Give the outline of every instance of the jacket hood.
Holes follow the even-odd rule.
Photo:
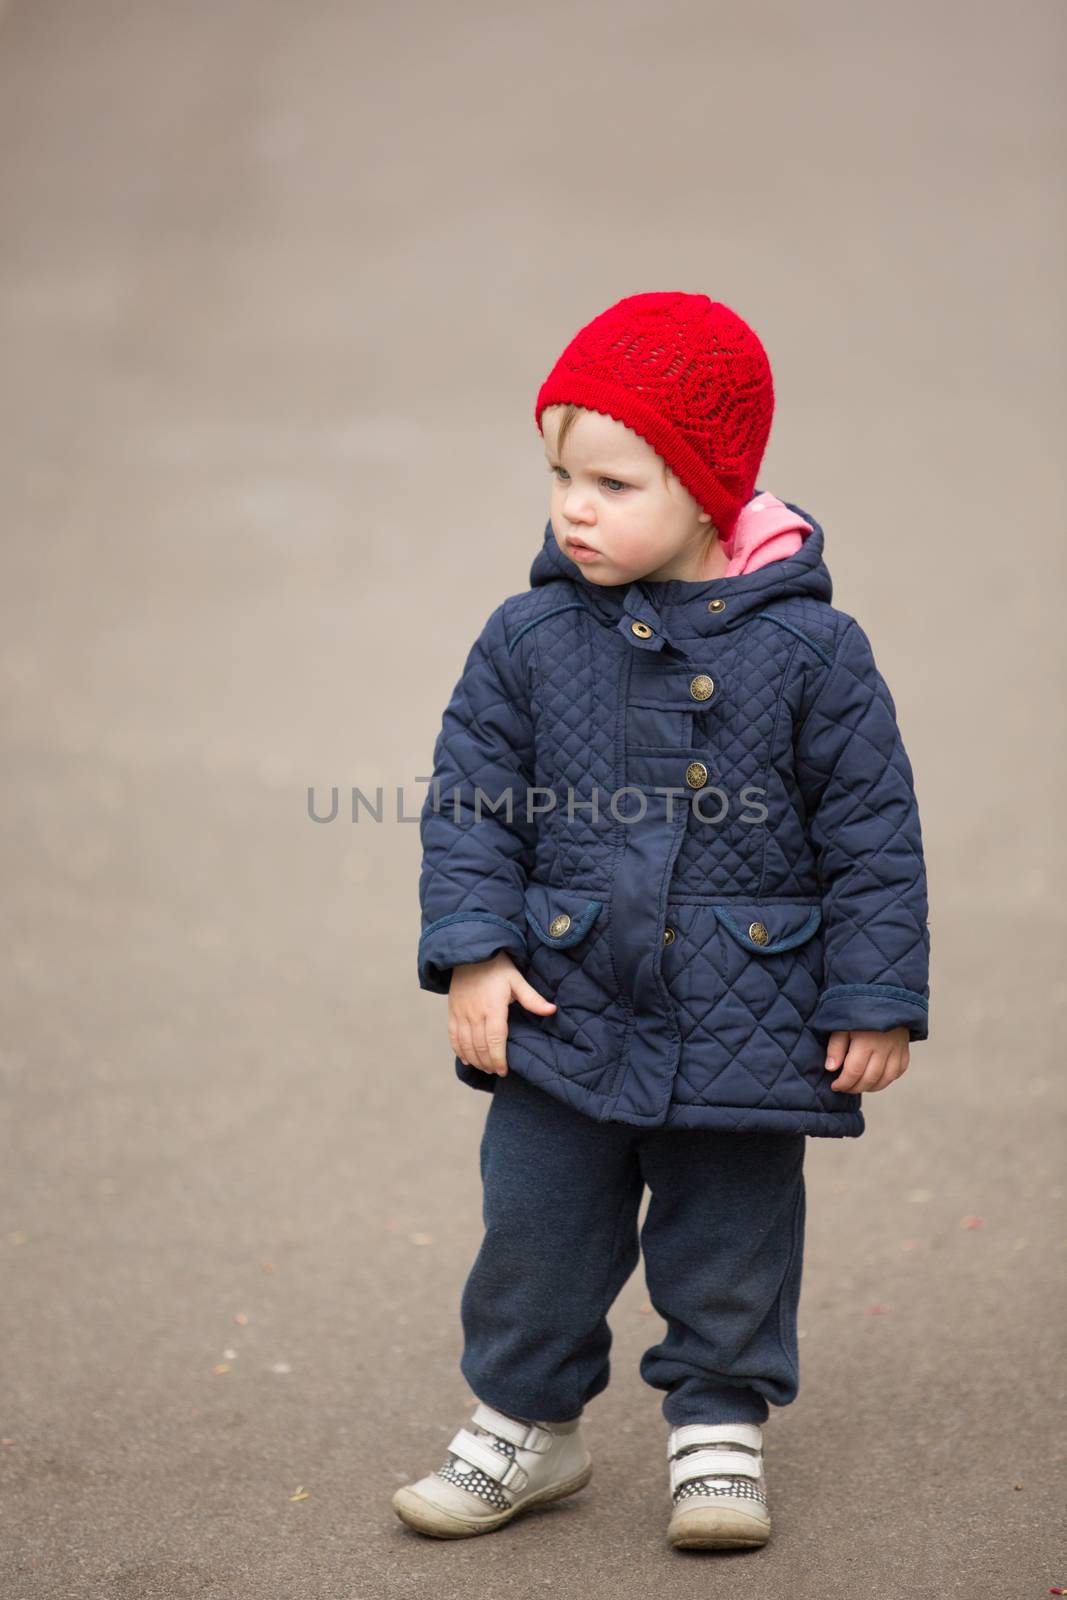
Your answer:
[[[613,624],[624,614],[641,618],[667,634],[702,633],[734,626],[752,612],[784,598],[801,597],[831,602],[833,581],[823,556],[824,538],[822,527],[809,512],[788,502],[774,501],[787,515],[762,519],[764,533],[754,538],[753,545],[764,543],[763,563],[750,570],[709,580],[640,580],[613,585],[597,585],[590,580],[582,567],[565,555],[556,541],[550,518],[546,523],[541,547],[530,567],[530,584],[533,589],[562,579],[605,623]],[[775,558],[774,549],[783,527],[797,530],[802,540],[795,553]],[[716,597],[726,602],[725,613],[717,626],[707,604]],[[774,498],[759,490],[752,500],[767,506]],[[726,548],[736,560],[739,548],[734,541]]]

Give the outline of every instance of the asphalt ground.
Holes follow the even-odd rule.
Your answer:
[[[1067,1583],[1064,1246],[1063,453],[1063,12],[1050,4],[902,6],[471,6],[16,0],[0,10],[0,216],[3,808],[0,1078],[0,1588],[6,1600],[313,1600],[491,1596],[1036,1597]],[[471,1399],[459,1372],[459,1294],[481,1236],[477,1148],[488,1100],[455,1081],[442,1001],[416,988],[418,806],[442,709],[475,634],[500,598],[523,588],[548,513],[532,398],[573,329],[619,296],[654,286],[706,290],[751,317],[772,354],[779,406],[761,484],[820,518],[838,604],[861,618],[893,690],[919,793],[932,897],[931,1031],[901,1083],[866,1100],[863,1138],[810,1141],[800,1396],[765,1428],[774,1535],[758,1552],[674,1552],[667,1544],[666,1424],[636,1365],[661,1328],[638,1271],[615,1303],[611,1385],[587,1412],[596,1473],[585,1491],[487,1538],[443,1543],[411,1533],[389,1509],[393,1488],[438,1464]],[[387,797],[382,822],[348,820],[349,792]],[[325,808],[338,785],[339,819],[310,820],[308,786]]]

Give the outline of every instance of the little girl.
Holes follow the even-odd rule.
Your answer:
[[[859,622],[833,606],[822,529],[812,516],[754,487],[771,428],[774,384],[763,344],[736,312],[702,294],[648,293],[624,298],[576,333],[539,389],[535,414],[551,476],[551,514],[526,589],[490,614],[445,711],[422,821],[420,987],[448,995],[449,1035],[460,1081],[493,1092],[481,1145],[485,1235],[462,1294],[463,1373],[479,1403],[435,1471],[396,1492],[392,1506],[407,1525],[442,1538],[492,1532],[530,1506],[574,1493],[593,1473],[581,1413],[610,1380],[608,1311],[643,1253],[650,1299],[667,1326],[639,1363],[642,1379],[664,1393],[673,1546],[761,1546],[771,1533],[760,1425],[798,1395],[797,1313],[804,1247],[806,1137],[858,1137],[864,1130],[861,1095],[888,1087],[908,1067],[910,1042],[927,1038],[929,931],[922,841],[912,775],[889,692]],[[640,1236],[636,1225],[646,1183],[651,1197]]]

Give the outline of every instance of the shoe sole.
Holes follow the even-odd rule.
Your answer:
[[[770,1523],[754,1517],[743,1511],[724,1507],[699,1506],[674,1515],[668,1529],[669,1542],[676,1548],[750,1548],[766,1544],[770,1537]]]
[[[396,1491],[391,1502],[395,1512],[405,1524],[421,1533],[440,1538],[463,1538],[494,1531],[533,1506],[562,1499],[584,1487],[592,1477],[593,1465],[591,1461],[577,1474],[557,1484],[547,1486],[519,1501],[507,1510],[481,1520],[468,1522],[443,1510],[405,1486]]]

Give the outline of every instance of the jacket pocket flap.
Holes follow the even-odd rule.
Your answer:
[[[547,945],[558,948],[570,947],[580,942],[588,933],[603,907],[603,901],[590,898],[588,892],[550,885],[528,884],[525,898],[525,913],[527,921],[537,938]]]
[[[822,905],[788,904],[771,905],[749,904],[732,904],[728,906],[717,905],[713,908],[717,919],[743,948],[755,954],[770,955],[799,946],[813,935],[822,921]]]

